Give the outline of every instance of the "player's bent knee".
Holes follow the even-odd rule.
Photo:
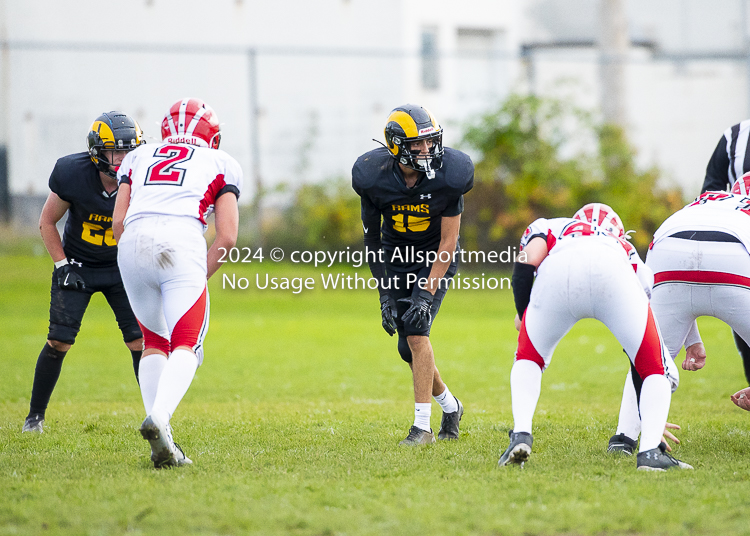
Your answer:
[[[518,356],[517,354],[515,361],[528,361],[535,364],[544,372],[544,362],[541,357],[537,358],[533,356],[525,355]]]
[[[129,350],[134,351],[142,351],[144,348],[144,340],[142,337],[131,341],[126,341],[125,343]]]
[[[139,340],[142,341],[144,336],[140,329],[136,329],[124,332],[123,333],[123,340],[126,344],[133,343],[137,343]]]
[[[55,340],[50,339],[46,340],[50,347],[59,352],[66,352],[72,347],[72,343],[67,343]]]
[[[405,336],[399,334],[398,343],[398,351],[401,359],[407,363],[412,363],[412,358],[413,360],[411,349]]]

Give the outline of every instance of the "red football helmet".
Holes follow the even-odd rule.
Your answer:
[[[173,104],[167,112],[162,122],[161,131],[163,141],[174,143],[183,143],[218,149],[221,137],[219,123],[216,114],[212,108],[202,100],[194,98],[185,98]]]
[[[737,194],[746,196],[750,195],[750,171],[744,175],[740,179],[736,180],[732,188],[731,193],[733,194]]]
[[[577,211],[574,216],[574,219],[585,221],[602,228],[620,238],[625,237],[625,232],[623,224],[620,218],[614,210],[608,205],[601,203],[589,203]]]

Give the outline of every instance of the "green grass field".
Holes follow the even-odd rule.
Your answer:
[[[69,352],[47,414],[46,431],[41,436],[19,433],[27,411],[35,362],[47,334],[50,264],[46,257],[0,257],[0,322],[3,340],[0,367],[0,535],[31,534],[291,534],[296,535],[379,534],[750,534],[750,415],[732,405],[728,396],[746,385],[728,327],[711,318],[699,321],[710,357],[704,371],[682,374],[681,386],[673,398],[670,420],[682,425],[677,456],[694,465],[696,470],[658,474],[636,472],[635,460],[606,454],[607,439],[614,433],[627,361],[613,337],[597,321],[580,322],[561,343],[545,376],[534,425],[534,452],[525,467],[497,468],[511,422],[509,376],[516,342],[511,291],[451,291],[435,324],[432,338],[440,373],[466,407],[460,440],[417,449],[398,447],[414,418],[410,373],[381,327],[375,291],[340,291],[222,290],[220,276],[211,282],[211,322],[204,364],[173,419],[175,437],[195,463],[192,467],[157,471],[149,464],[149,447],[136,430],[145,415],[128,354],[104,298],[93,299],[75,347]],[[318,277],[322,270],[264,263],[226,266],[225,272],[253,278],[256,270],[277,275]],[[439,427],[440,409],[433,404],[433,427]]]

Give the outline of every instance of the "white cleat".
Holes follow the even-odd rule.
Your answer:
[[[151,458],[155,468],[159,468],[173,466],[179,466],[192,464],[192,462],[184,453],[180,447],[173,442],[170,424],[163,425],[151,416],[148,416],[143,422],[140,428],[140,432],[144,439],[148,440],[151,446],[152,453]]]

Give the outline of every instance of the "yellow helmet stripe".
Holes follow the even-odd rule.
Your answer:
[[[418,131],[417,126],[414,120],[408,113],[401,111],[394,111],[388,119],[388,122],[395,121],[401,126],[404,131],[407,138],[418,137]]]
[[[440,128],[433,115],[427,108],[423,107],[423,108],[427,113],[430,118],[433,127],[439,132]]]
[[[94,130],[97,132],[104,143],[111,143],[113,148],[115,144],[115,138],[111,127],[107,124],[101,121],[95,121],[90,130]]]

